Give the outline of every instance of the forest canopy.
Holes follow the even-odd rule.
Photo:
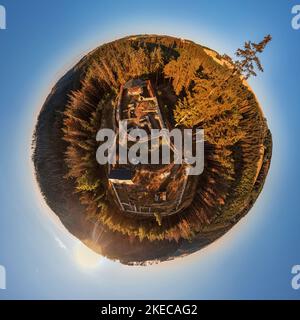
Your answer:
[[[144,35],[124,38],[101,46],[86,56],[77,67],[80,71],[80,84],[74,89],[69,90],[66,103],[57,121],[63,143],[62,156],[64,168],[63,181],[73,187],[73,192],[83,207],[84,219],[100,226],[105,231],[106,239],[119,236],[129,248],[151,245],[154,252],[170,245],[179,248],[183,245],[200,248],[216,239],[227,231],[248,212],[262,188],[270,163],[272,144],[271,135],[259,103],[245,80],[257,74],[256,68],[263,72],[262,64],[258,57],[271,39],[268,35],[261,43],[246,42],[243,48],[238,50],[236,60],[190,41],[166,36]],[[101,166],[97,163],[95,154],[99,145],[95,138],[99,128],[112,127],[111,117],[121,85],[134,78],[149,79],[155,89],[161,107],[170,127],[185,128],[203,128],[205,136],[205,170],[197,179],[197,188],[191,206],[176,214],[164,217],[158,215],[138,217],[134,215],[125,214],[116,207],[108,190],[108,184],[105,166]],[[37,168],[39,160],[36,148],[34,160]],[[100,246],[102,241],[100,236],[96,243]],[[150,260],[156,258],[153,252]]]

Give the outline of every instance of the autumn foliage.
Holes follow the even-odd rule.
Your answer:
[[[89,56],[89,65],[83,78],[81,88],[70,95],[68,105],[64,112],[63,136],[68,145],[65,154],[65,163],[68,169],[65,178],[74,181],[74,189],[86,209],[86,218],[102,224],[112,231],[141,240],[159,241],[164,240],[172,241],[191,240],[200,233],[209,233],[222,228],[228,228],[244,215],[252,205],[259,192],[269,166],[271,147],[271,140],[264,116],[253,93],[244,80],[255,74],[255,64],[261,72],[263,67],[257,56],[271,39],[267,37],[258,44],[247,42],[244,48],[237,51],[238,60],[234,61],[227,56],[220,56],[216,53],[192,42],[169,37],[147,36],[122,39],[103,46]],[[120,212],[113,203],[107,187],[106,167],[97,164],[96,157],[97,143],[95,137],[99,128],[111,126],[111,112],[121,85],[130,79],[138,77],[151,80],[160,97],[161,102],[171,124],[180,128],[198,127],[205,129],[205,170],[198,180],[196,195],[191,206],[182,212],[169,217],[138,217]]]

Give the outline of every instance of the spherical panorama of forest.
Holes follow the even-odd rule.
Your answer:
[[[33,136],[33,159],[36,178],[45,201],[69,232],[97,253],[129,265],[137,264],[141,265],[169,260],[195,252],[212,243],[226,233],[248,213],[262,190],[270,165],[272,150],[272,139],[262,108],[246,80],[264,70],[259,58],[271,40],[270,34],[257,43],[249,41],[236,51],[235,58],[220,54],[211,49],[191,41],[168,36],[152,35],[139,35],[126,37],[100,46],[85,56],[59,80],[49,94],[40,111]],[[97,151],[105,142],[96,138],[100,129],[109,129],[116,133],[117,139],[124,138],[119,126],[120,120],[127,120],[130,129],[143,128],[149,135],[152,129],[203,130],[203,171],[197,175],[188,175],[189,165],[185,163],[177,164],[171,156],[170,163],[136,164],[113,163],[101,164],[97,160]],[[166,142],[159,138],[156,148],[160,150]],[[169,141],[174,154],[176,150]],[[124,136],[130,136],[129,130]]]

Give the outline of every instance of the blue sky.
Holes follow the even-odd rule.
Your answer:
[[[173,299],[285,298],[300,299],[300,292],[291,288],[291,267],[300,263],[300,252],[299,171],[300,153],[297,138],[299,132],[300,32],[291,28],[291,9],[298,1],[215,1],[154,1],[149,2],[133,1],[85,1],[57,0],[33,1],[0,0],[7,10],[7,30],[0,30],[0,143],[1,149],[0,174],[0,265],[5,266],[7,274],[7,290],[0,290],[0,299],[42,299],[77,298],[89,299],[129,298]],[[222,53],[232,54],[246,40],[260,41],[267,33],[272,33],[273,41],[262,57],[266,72],[250,82],[263,108],[273,135],[274,143],[272,166],[263,191],[251,212],[226,235],[207,248],[186,258],[149,267],[128,267],[93,255],[59,225],[41,199],[32,175],[29,147],[32,132],[37,113],[51,88],[63,73],[83,55],[100,44],[126,35],[143,33],[167,34],[187,38],[210,47]]]

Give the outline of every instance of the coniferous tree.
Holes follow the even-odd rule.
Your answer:
[[[237,56],[237,60],[234,60],[226,54],[222,56],[224,60],[230,63],[233,67],[233,73],[243,76],[246,80],[252,76],[257,76],[257,72],[255,70],[256,67],[260,72],[264,71],[260,60],[258,56],[259,53],[262,53],[267,45],[272,39],[271,35],[267,35],[260,43],[256,43],[249,41],[245,43],[243,48],[238,48],[235,54]]]

